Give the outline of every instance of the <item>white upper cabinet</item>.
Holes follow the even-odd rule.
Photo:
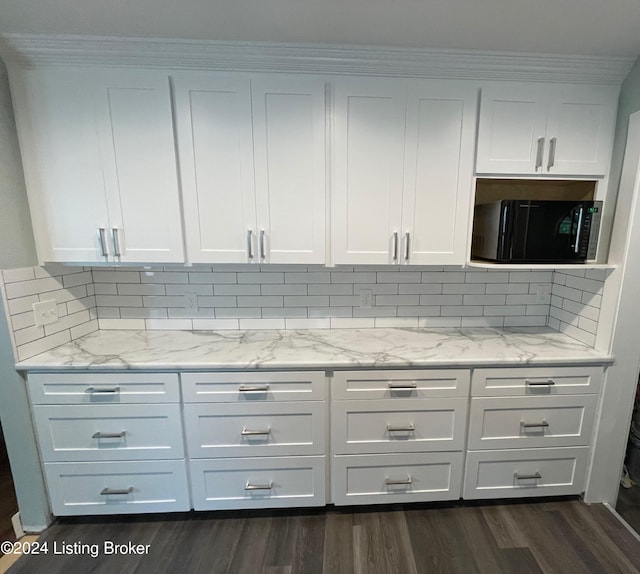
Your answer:
[[[497,174],[567,176],[605,176],[608,170],[616,113],[618,89],[614,87],[586,85],[580,86],[515,83],[510,85],[501,83],[482,88],[476,168],[478,174]]]
[[[182,236],[171,105],[168,76],[162,73],[141,71],[103,71],[58,68],[22,71],[12,78],[16,111],[30,204],[40,261],[83,262],[183,262]]]
[[[259,77],[251,79],[242,75],[209,74],[180,74],[174,78],[178,142],[182,179],[188,258],[191,262],[325,263],[325,87],[322,79],[287,76]]]
[[[477,91],[470,84],[441,81],[367,80],[356,81],[336,80],[335,100],[334,180],[332,200],[332,230],[333,262],[337,264],[463,264],[465,260],[472,173]]]

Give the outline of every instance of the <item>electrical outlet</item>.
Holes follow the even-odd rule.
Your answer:
[[[54,299],[40,302],[32,304],[36,326],[43,326],[57,322],[59,318],[58,312],[57,301]]]
[[[373,295],[372,290],[360,290],[360,308],[368,308],[366,309],[372,308],[373,299]]]
[[[547,284],[537,285],[536,296],[536,304],[549,304],[551,299],[551,285]]]
[[[184,298],[185,296],[185,309],[189,310],[198,311],[198,295],[195,293],[185,293]]]

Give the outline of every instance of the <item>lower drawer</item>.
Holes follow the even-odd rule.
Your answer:
[[[141,513],[185,511],[190,509],[185,460],[173,461],[56,463],[46,463],[44,467],[53,514],[58,516],[75,515]]]
[[[325,456],[301,456],[299,457],[276,457],[192,460],[190,464],[193,504],[195,510],[321,506],[325,505]]]
[[[463,452],[444,452],[443,453],[393,454],[334,456],[333,461],[334,489],[334,501],[336,505],[345,505],[450,500],[460,499],[463,470]]]
[[[587,460],[589,447],[574,447],[572,448],[555,448],[468,452],[463,499],[504,498],[580,494],[584,489]]]

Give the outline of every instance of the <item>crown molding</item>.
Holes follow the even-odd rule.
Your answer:
[[[634,63],[634,58],[567,55],[394,48],[390,47],[225,42],[148,38],[5,34],[0,37],[0,53],[6,62],[28,67],[44,64],[91,65],[209,70],[307,73],[495,80],[559,82],[619,85],[623,82]]]

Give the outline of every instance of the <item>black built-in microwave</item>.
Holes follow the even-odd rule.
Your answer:
[[[504,200],[475,206],[472,243],[472,259],[481,259],[503,263],[578,263],[595,258],[602,206],[602,201],[573,201]]]

